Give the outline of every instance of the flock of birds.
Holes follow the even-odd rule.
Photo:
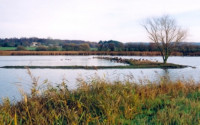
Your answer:
[[[61,61],[66,60],[71,61],[71,59],[60,59]]]
[[[145,61],[151,61],[158,62],[158,60],[156,59],[145,59],[141,58],[137,59],[133,59],[131,58],[130,60]],[[71,61],[73,59],[60,59],[60,61]],[[123,60],[121,58],[117,58],[120,60],[120,59]],[[91,59],[93,58],[89,58],[87,59]],[[95,58],[97,57],[92,57]]]

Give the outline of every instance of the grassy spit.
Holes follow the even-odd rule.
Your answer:
[[[165,64],[158,62],[151,61],[147,60],[128,59],[124,59],[116,57],[113,58],[109,57],[92,57],[94,58],[103,59],[111,61],[114,61],[120,63],[128,64],[129,65],[121,66],[28,66],[29,69],[38,69],[36,68],[43,69],[129,69],[146,68],[178,68],[184,68],[189,66],[175,64],[169,63]],[[9,68],[22,69],[27,68],[26,66],[2,66],[4,67],[0,67],[1,68]]]
[[[175,64],[165,64],[165,65],[161,63],[162,64],[156,64],[158,65],[152,64],[146,65],[148,64],[142,65],[142,64],[126,66],[28,66],[29,67],[27,68],[34,69],[86,69],[90,70],[105,69],[136,69],[141,68],[139,69],[146,68],[144,69],[151,68],[160,68],[167,69],[180,68],[184,68],[188,66],[179,65]],[[15,69],[26,69],[27,67],[27,66],[2,66],[4,67],[0,67],[0,68]]]
[[[180,81],[172,82],[163,78],[159,83],[151,83],[143,85],[142,83],[136,83],[131,80],[110,82],[103,79],[95,79],[88,83],[80,80],[79,87],[75,90],[68,90],[67,86],[64,82],[55,88],[50,85],[47,85],[47,89],[40,91],[36,81],[33,82],[33,86],[30,95],[23,94],[23,100],[14,104],[10,103],[9,99],[5,99],[1,105],[0,103],[0,124],[150,124],[177,125],[181,124],[196,125],[200,124],[200,83],[196,84],[191,81]]]

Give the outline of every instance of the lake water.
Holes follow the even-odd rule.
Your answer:
[[[94,78],[100,77],[109,81],[118,80],[130,79],[131,80],[138,81],[145,78],[151,81],[158,81],[161,76],[168,76],[172,80],[184,79],[186,80],[191,79],[197,82],[200,81],[200,57],[170,57],[168,61],[169,63],[173,63],[192,66],[197,67],[195,68],[171,69],[163,70],[165,69],[104,69],[96,70],[74,69],[29,69],[34,77],[38,78],[38,83],[41,85],[46,80],[53,85],[57,85],[64,81],[65,81],[70,89],[76,89],[78,84],[77,79],[82,79],[86,81],[90,81]],[[120,63],[112,62],[105,60],[98,59],[92,57],[98,57],[96,56],[0,56],[0,67],[5,66],[25,66],[23,65],[30,66],[73,66],[77,65],[86,66],[108,66],[127,65]],[[19,90],[23,90],[25,92],[29,93],[31,87],[32,81],[28,73],[27,69],[8,69],[0,68],[0,98],[7,97],[12,100],[19,100],[21,97]],[[157,61],[162,61],[162,57],[151,57],[129,56],[116,56],[123,58],[143,59],[147,59]]]

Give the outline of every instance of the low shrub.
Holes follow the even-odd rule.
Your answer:
[[[28,50],[23,46],[18,46],[16,49],[16,51],[23,51]]]
[[[38,51],[47,51],[49,49],[47,47],[43,46],[38,46],[38,48],[37,46],[35,50]]]
[[[59,47],[55,46],[49,46],[48,49],[48,51],[59,51]]]

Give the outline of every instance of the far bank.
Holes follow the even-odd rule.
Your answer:
[[[0,55],[2,56],[21,55],[116,55],[133,56],[161,56],[160,52],[156,51],[142,51],[144,52],[138,51],[0,51]],[[172,55],[173,56],[200,56],[200,52],[190,53],[173,52]]]

